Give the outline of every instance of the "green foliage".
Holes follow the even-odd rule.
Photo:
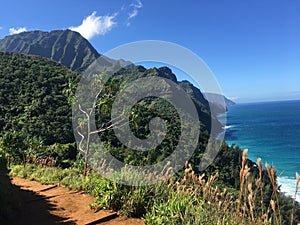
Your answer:
[[[28,147],[26,142],[26,138],[24,134],[19,132],[6,132],[0,139],[0,147],[5,153],[5,155],[9,161],[9,165],[11,160],[15,163],[25,163],[26,151]]]
[[[61,184],[71,189],[75,190],[84,191],[92,195],[96,198],[95,203],[90,206],[95,210],[104,209],[112,209],[119,212],[119,214],[134,217],[143,218],[146,224],[198,224],[249,225],[254,223],[250,215],[249,205],[240,211],[238,209],[237,197],[230,192],[217,186],[217,175],[211,176],[206,179],[204,175],[196,176],[190,167],[185,170],[184,177],[179,179],[174,177],[156,184],[147,186],[129,186],[113,182],[104,178],[92,171],[85,176],[76,168],[61,169],[57,168],[41,168],[31,165],[24,166],[12,166],[10,174],[13,176],[20,176],[24,178],[36,180],[45,184]],[[292,209],[294,206],[294,225],[299,217],[299,207],[295,206],[291,200],[279,195],[283,224],[290,224],[291,214]],[[268,225],[275,224],[273,214],[270,208],[269,214],[264,216],[259,215],[260,207],[254,207],[254,212],[257,216],[255,224]],[[123,177],[130,175],[139,178],[130,171],[123,170],[116,176]],[[263,198],[272,198],[266,195]],[[268,191],[263,188],[263,192]],[[264,223],[264,218],[268,218]],[[144,174],[146,177],[150,174]]]
[[[74,95],[79,76],[53,61],[38,57],[0,52],[0,81],[3,86],[0,91],[0,169],[5,171],[3,155],[11,162],[24,164],[27,156],[45,156],[55,158],[59,166],[68,169],[46,168],[39,168],[32,165],[12,166],[11,175],[34,179],[44,183],[59,183],[73,189],[84,190],[97,198],[93,208],[112,209],[131,217],[145,217],[146,222],[153,224],[243,224],[249,216],[238,221],[233,208],[223,212],[218,206],[216,200],[212,206],[212,199],[209,200],[203,195],[204,191],[195,191],[191,193],[174,188],[176,181],[182,179],[184,175],[184,170],[178,173],[175,180],[168,181],[146,187],[136,186],[128,186],[109,181],[92,172],[83,177],[84,162],[78,158],[78,168],[71,168],[77,155],[76,147],[74,141],[71,119],[71,106],[74,102]],[[182,129],[178,113],[172,105],[163,99],[155,97],[148,97],[135,104],[131,110],[130,127],[135,136],[141,139],[146,139],[151,135],[149,124],[153,118],[160,117],[166,122],[167,134],[162,142],[157,148],[141,152],[127,147],[118,140],[113,131],[108,129],[98,134],[109,152],[118,159],[128,164],[135,165],[150,165],[162,161],[172,153],[177,145]],[[110,119],[111,107],[118,93],[127,87],[130,82],[142,77],[155,76],[167,78],[180,85],[191,97],[196,107],[200,121],[200,133],[198,145],[190,160],[196,175],[201,173],[197,167],[202,159],[208,141],[211,121],[216,119],[210,114],[208,103],[204,98],[200,91],[188,82],[178,82],[174,74],[167,68],[155,68],[147,70],[140,66],[119,70],[106,84],[98,99],[99,106],[96,110],[97,128],[107,127],[111,124]],[[237,197],[240,183],[241,150],[236,146],[229,147],[224,142],[214,161],[207,169],[203,178],[207,180],[217,173],[219,178],[216,183],[219,187],[231,190],[232,196]],[[274,191],[269,178],[264,171],[263,178],[263,194],[257,193],[258,199],[263,197],[263,206],[268,207]],[[285,222],[290,218],[288,214],[295,207],[292,201],[279,194],[279,198],[283,206],[280,211]],[[247,165],[251,173],[248,180],[253,181],[258,177],[258,171],[255,164],[248,160]],[[125,169],[118,172],[121,179],[129,174],[137,179],[139,175]],[[186,142],[181,155],[187,154],[185,150],[190,146]],[[91,144],[90,149],[98,149]],[[0,202],[5,200],[0,194]],[[68,38],[73,39],[66,33]]]
[[[75,144],[67,144],[74,142],[71,120],[71,105],[68,101],[69,95],[66,90],[68,82],[78,80],[78,75],[68,70],[59,64],[44,58],[32,56],[28,56],[12,53],[0,53],[0,82],[3,84],[0,91],[0,145],[10,163],[26,163],[26,156],[50,156],[58,159],[58,164],[67,166],[71,163],[63,160],[75,160],[77,152]]]
[[[34,155],[39,155],[43,154],[57,159],[57,165],[64,168],[72,166],[74,162],[76,159],[78,153],[77,150],[75,143],[61,144],[56,143],[49,146],[46,146],[43,150],[38,153],[40,154],[36,154]]]
[[[233,146],[229,147],[226,143],[223,143],[216,157],[213,162],[205,171],[208,177],[209,176],[218,173],[219,176],[218,179],[221,186],[232,187],[230,188],[238,189],[238,188],[240,184],[239,180],[239,176],[241,161],[241,149],[237,146]],[[253,164],[249,165],[250,168],[254,169]]]
[[[74,80],[78,78],[76,74],[68,70],[59,64],[44,58],[38,57],[21,55],[13,53],[0,53],[0,81],[2,85],[0,92],[0,135],[2,136],[7,132],[20,132],[27,136],[40,138],[44,144],[65,143],[69,143],[74,142],[71,121],[71,106],[68,102],[67,96],[63,95],[69,79]]]
[[[155,185],[145,186],[130,186],[114,182],[107,180],[103,180],[95,189],[93,193],[96,197],[96,201],[93,205],[94,208],[105,209],[112,209],[119,212],[123,215],[130,217],[136,217],[141,218],[152,206],[155,195],[158,198],[162,198],[163,196],[159,196],[158,188],[163,184],[159,183]],[[135,177],[135,180],[138,184],[139,176],[147,176],[150,174],[138,174],[133,171],[124,169],[116,176],[121,177],[129,177],[127,176]],[[167,193],[167,189],[162,190],[166,197]]]
[[[228,224],[228,225],[241,224],[236,222],[234,216],[228,214],[227,218],[224,216],[222,223],[219,223],[218,219],[218,215],[217,211],[213,208],[208,206],[203,200],[195,198],[195,196],[181,192],[171,192],[171,196],[169,197],[168,201],[161,201],[156,198],[153,209],[145,215],[145,221],[149,224],[153,225],[166,224],[174,225],[187,224],[191,225],[196,224]]]
[[[159,146],[148,151],[137,151],[127,147],[119,141],[112,130],[107,130],[99,134],[104,144],[111,154],[119,160],[132,165],[150,165],[162,161],[174,151],[182,134],[182,130],[192,126],[182,127],[180,123],[180,119],[178,113],[173,105],[162,98],[154,97],[147,97],[135,104],[131,109],[130,122],[130,127],[133,134],[140,139],[146,139],[151,135],[149,125],[150,121],[155,117],[159,117],[164,120],[167,129],[167,133],[162,142]],[[195,163],[199,162],[201,155],[205,150],[205,147],[208,140],[208,134],[211,124],[211,118],[209,110],[208,103],[204,98],[200,91],[188,82],[177,82],[176,77],[168,67],[148,69],[148,70],[141,66],[137,66],[126,69],[122,69],[111,77],[111,78],[105,85],[98,100],[99,105],[96,116],[97,123],[97,127],[100,128],[107,126],[110,122],[111,107],[115,99],[119,92],[127,88],[131,82],[144,77],[160,77],[167,78],[180,85],[186,93],[190,95],[195,104],[200,120],[200,128],[199,144],[195,152],[195,159],[198,158]],[[185,143],[185,145],[182,149],[182,155],[187,154],[186,149],[189,149],[189,143]],[[169,86],[165,83],[165,92],[172,91]],[[155,88],[149,84],[149,88]]]

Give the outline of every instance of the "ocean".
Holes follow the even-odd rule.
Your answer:
[[[280,190],[287,195],[293,196],[295,191],[295,180],[296,172],[300,173],[300,100],[290,101],[239,104],[228,107],[225,140],[229,145],[235,144],[239,146],[243,149],[248,148],[248,158],[256,162],[257,158],[261,158],[264,165],[267,161],[267,163],[274,166],[276,168],[278,177],[278,182],[281,186]],[[300,192],[297,195],[297,201],[300,202]]]

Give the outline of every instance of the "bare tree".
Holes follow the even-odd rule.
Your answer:
[[[97,79],[98,85],[95,86],[99,88],[98,89],[92,100],[91,107],[84,108],[81,101],[79,101],[79,97],[75,95],[75,104],[81,115],[80,116],[85,118],[81,122],[77,121],[79,126],[76,126],[76,131],[80,138],[78,145],[79,150],[82,154],[84,158],[84,176],[86,176],[88,168],[88,160],[90,155],[90,151],[91,137],[102,132],[116,128],[120,128],[125,125],[131,121],[125,119],[123,115],[120,115],[115,118],[111,119],[109,122],[104,124],[101,128],[97,129],[93,129],[92,123],[94,123],[95,111],[101,104],[98,100],[99,97],[102,90],[101,85],[101,79]]]

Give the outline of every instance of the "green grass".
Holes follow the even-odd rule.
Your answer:
[[[82,170],[75,168],[64,169],[58,168],[42,168],[33,165],[13,166],[12,165],[10,175],[39,181],[44,184],[61,184],[71,189],[83,191],[90,194],[95,197],[95,201],[90,207],[96,210],[103,209],[111,209],[116,211],[120,214],[130,217],[142,218],[146,224],[194,224],[243,225],[257,224],[259,225],[288,224],[297,224],[297,216],[298,208],[294,211],[293,222],[290,221],[291,208],[284,205],[281,209],[285,212],[287,216],[283,216],[279,208],[273,212],[270,204],[264,216],[261,213],[261,208],[256,190],[260,191],[258,181],[242,177],[247,188],[242,188],[241,196],[237,196],[225,189],[221,189],[216,186],[218,175],[212,176],[205,180],[203,176],[196,176],[189,164],[185,170],[183,178],[179,179],[172,178],[156,184],[147,186],[129,186],[110,181],[91,171],[85,176],[82,175]],[[139,177],[131,171],[127,171],[124,169],[117,175],[124,178],[129,172],[131,176]],[[270,203],[275,198],[272,195],[269,200],[264,197],[264,201]],[[241,171],[247,168],[242,166]],[[248,197],[253,194],[253,199]],[[253,186],[249,187],[251,182]],[[291,206],[291,200],[288,204]],[[249,191],[252,187],[253,191]]]

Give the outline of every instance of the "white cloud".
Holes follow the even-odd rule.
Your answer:
[[[17,34],[24,32],[25,32],[28,30],[24,27],[19,27],[17,28],[10,28],[9,31],[10,35]]]
[[[128,20],[133,18],[137,16],[138,14],[139,8],[140,10],[143,6],[142,2],[140,0],[136,0],[136,2],[131,4],[130,7],[131,5],[131,10],[128,14]]]
[[[141,1],[140,0],[136,0],[136,2],[131,4],[131,6],[132,6],[139,9],[143,7],[143,5]]]
[[[128,14],[128,19],[130,19],[136,17],[138,15],[138,11],[139,10],[135,9],[133,11]]]
[[[103,35],[110,31],[114,25],[115,26],[117,24],[114,20],[117,15],[118,14],[116,14],[109,16],[96,16],[96,12],[94,10],[94,12],[83,20],[81,25],[80,25],[76,27],[71,27],[68,29],[79,32],[80,34],[88,40],[97,35]]]

